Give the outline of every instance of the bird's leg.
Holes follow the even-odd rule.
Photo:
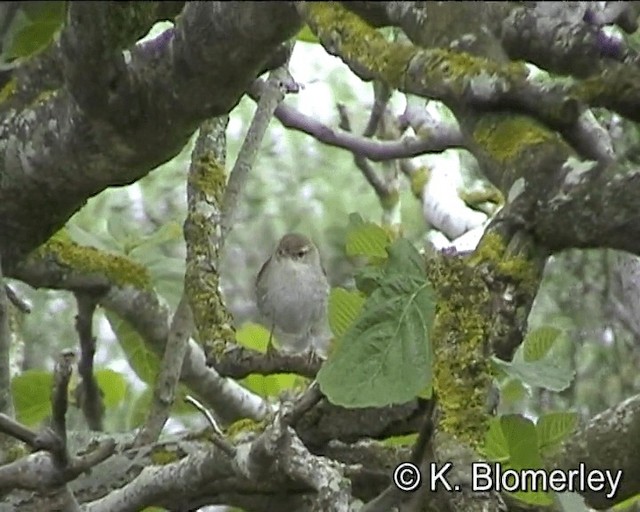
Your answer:
[[[277,350],[273,344],[273,335],[275,327],[275,322],[273,322],[271,326],[268,343],[267,342],[266,355],[269,357],[273,356],[277,354]]]

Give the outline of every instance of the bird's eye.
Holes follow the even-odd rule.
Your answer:
[[[297,252],[297,257],[300,258],[304,257],[307,252],[307,250],[306,249],[302,249]]]

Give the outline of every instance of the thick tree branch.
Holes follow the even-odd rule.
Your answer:
[[[295,33],[300,23],[293,4],[286,2],[196,3],[186,6],[175,27],[149,42],[121,51],[128,41],[118,24],[124,11],[114,4],[73,3],[70,15],[71,24],[63,30],[66,86],[50,93],[26,108],[5,111],[0,123],[0,156],[3,178],[0,188],[0,247],[7,269],[22,255],[42,243],[91,197],[108,187],[131,183],[177,154],[203,119],[230,111],[282,42]],[[86,82],[86,76],[93,76],[91,83]]]
[[[169,330],[169,313],[165,306],[161,305],[155,293],[141,285],[114,284],[107,272],[85,272],[72,269],[64,263],[56,260],[56,256],[50,254],[46,261],[33,257],[26,261],[13,276],[37,288],[43,287],[57,289],[94,291],[97,289],[108,290],[101,295],[100,303],[108,310],[116,314],[121,320],[126,322],[140,335],[149,348],[160,357],[163,355]],[[207,366],[204,352],[198,344],[190,340],[182,371],[182,381],[203,399],[210,407],[221,411],[221,420],[226,422],[248,417],[258,420],[263,419],[270,409],[264,401],[232,380],[220,376],[217,371]],[[129,268],[130,276],[136,276],[139,269]]]

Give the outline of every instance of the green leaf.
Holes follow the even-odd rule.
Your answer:
[[[306,24],[305,24],[299,32],[295,38],[299,41],[310,43],[319,43],[319,40]]]
[[[125,399],[127,388],[127,382],[125,376],[118,372],[108,369],[99,369],[94,372],[97,383],[104,394],[103,399],[105,407],[115,407]]]
[[[526,362],[514,356],[513,362],[506,362],[496,358],[492,358],[494,364],[508,375],[518,379],[524,383],[536,387],[540,387],[554,391],[561,391],[567,388],[571,383],[575,375],[575,371],[570,368],[563,359],[556,358],[554,359],[545,358],[541,360],[533,362]]]
[[[527,334],[523,343],[523,351],[524,361],[531,362],[542,359],[550,350],[561,333],[560,329],[550,326],[543,326]]]
[[[429,339],[429,331],[432,325],[435,308],[435,297],[422,266],[416,264],[420,257],[415,248],[406,240],[400,239],[389,248],[389,258],[386,275],[379,288],[366,300],[361,314],[347,331],[332,357],[322,366],[317,378],[323,392],[333,404],[349,407],[376,407],[409,401],[426,388],[431,382],[431,347]]]
[[[160,362],[157,355],[147,348],[141,336],[131,327],[129,323],[119,317],[112,312],[106,311],[105,315],[113,331],[114,332],[130,366],[139,378],[146,383],[152,385],[159,370]]]
[[[356,288],[367,296],[370,296],[380,285],[383,282],[385,273],[380,267],[368,265],[360,269],[355,276]]]
[[[279,395],[283,390],[295,388],[300,380],[296,374],[285,373],[280,374],[260,375],[256,374],[252,374],[239,381],[246,388],[262,397],[274,397]]]
[[[538,435],[538,442],[540,450],[547,449],[558,444],[574,431],[578,422],[578,417],[576,413],[572,412],[552,412],[545,414],[539,418],[536,427]]]
[[[492,461],[501,462],[505,462],[509,460],[509,451],[507,441],[502,431],[500,422],[500,418],[492,418],[489,423],[489,427],[485,435],[485,441],[483,451],[486,457]]]
[[[125,252],[143,264],[146,256],[150,250],[169,242],[175,242],[181,239],[183,233],[182,228],[179,223],[172,221],[165,223],[152,233],[143,237],[133,246]]]
[[[395,242],[388,248],[389,260],[386,269],[388,274],[395,274],[411,276],[422,281],[426,281],[425,260],[408,240],[401,238]]]
[[[329,324],[333,333],[337,338],[341,338],[354,321],[360,312],[365,301],[365,298],[359,292],[349,291],[343,288],[333,288],[330,293],[328,305],[328,314]]]
[[[298,375],[292,374],[286,374],[280,374],[264,375],[252,374],[239,381],[243,385],[250,390],[263,397],[268,397],[277,396],[282,390],[294,388],[299,381]],[[244,323],[241,328],[236,331],[236,339],[240,345],[264,353],[266,352],[270,332],[261,325],[254,323]]]
[[[535,491],[529,491],[523,492],[519,491],[514,493],[508,493],[512,496],[523,502],[527,503],[531,505],[544,507],[545,506],[549,506],[553,504],[553,499],[551,494],[547,492],[541,491],[533,492]]]
[[[242,325],[241,328],[236,331],[236,341],[241,345],[245,347],[262,353],[266,353],[270,332],[263,326],[256,323],[247,322]]]
[[[376,224],[371,222],[365,222],[359,217],[350,216],[350,223],[347,231],[345,249],[347,256],[363,256],[375,260],[384,260],[387,256],[386,249],[389,245],[390,241],[390,237],[384,229]]]
[[[518,414],[500,416],[500,426],[507,444],[509,455],[509,466],[518,469],[542,468],[542,461],[538,449],[538,442],[536,426],[530,419]]]
[[[500,403],[507,405],[516,403],[523,399],[528,393],[527,388],[523,384],[521,380],[512,377],[508,377],[504,383],[503,382],[500,388]]]
[[[49,44],[57,30],[61,27],[64,16],[65,2],[33,2],[24,6],[20,19],[14,20],[10,29],[11,33],[5,36],[3,56],[5,60],[31,56],[41,50]]]
[[[387,446],[395,446],[393,447],[402,446],[413,446],[416,442],[418,437],[418,433],[414,433],[410,434],[403,435],[390,437],[383,440],[383,444]]]
[[[33,426],[38,424],[51,414],[51,394],[53,379],[51,372],[36,370],[28,370],[14,377],[11,382],[12,394],[17,420],[28,426]]]
[[[128,427],[131,429],[137,428],[144,424],[145,421],[151,406],[152,394],[152,387],[147,386],[147,388],[134,399],[133,405],[128,417]]]

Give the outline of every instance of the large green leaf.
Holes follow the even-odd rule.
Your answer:
[[[500,419],[500,426],[508,447],[509,457],[509,466],[516,468],[537,468],[542,467],[542,461],[538,449],[538,439],[535,425],[530,419],[518,414],[503,415]]]
[[[119,343],[126,356],[128,362],[133,370],[141,380],[148,384],[153,384],[159,369],[160,361],[157,355],[147,348],[141,336],[132,328],[130,324],[113,313],[106,310],[105,315],[114,333],[115,333]]]
[[[518,470],[543,468],[542,461],[538,448],[538,440],[536,427],[532,421],[523,416],[514,414],[502,416],[499,421],[502,432],[508,448],[509,456],[509,461],[501,466],[503,470],[512,469]],[[515,497],[524,502],[534,505],[547,506],[554,502],[549,492],[527,490],[511,493]]]
[[[332,357],[322,366],[317,378],[323,392],[333,404],[349,407],[381,406],[409,401],[428,386],[431,380],[431,349],[429,334],[435,309],[435,300],[432,288],[427,279],[420,255],[407,240],[399,239],[389,249],[385,276],[381,284],[365,302],[361,314],[347,331]]]
[[[17,420],[29,426],[33,426],[38,424],[51,414],[51,394],[53,379],[52,372],[36,370],[28,370],[14,377],[11,382],[12,393]]]

